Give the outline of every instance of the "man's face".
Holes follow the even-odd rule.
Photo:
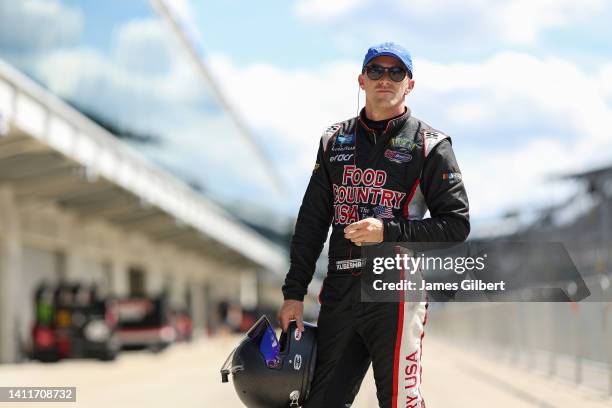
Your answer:
[[[414,85],[414,81],[407,74],[401,82],[394,82],[389,76],[388,70],[380,79],[376,80],[369,79],[365,72],[359,75],[358,80],[360,85],[365,92],[367,103],[378,109],[389,109],[397,106],[403,104],[404,98],[412,89]],[[405,68],[403,64],[395,58],[388,56],[382,56],[374,58],[366,66],[377,65],[387,68],[396,67]]]

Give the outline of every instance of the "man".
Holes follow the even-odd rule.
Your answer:
[[[361,303],[359,285],[361,245],[365,243],[396,242],[461,242],[467,238],[469,231],[468,201],[449,137],[412,116],[404,101],[414,86],[412,61],[409,52],[395,43],[384,43],[368,49],[357,81],[366,94],[365,106],[357,117],[333,125],[326,130],[321,138],[315,166],[300,209],[291,246],[291,265],[283,287],[284,303],[279,313],[279,320],[284,331],[292,318],[302,327],[303,301],[331,223],[328,273],[319,297],[321,307],[318,323],[318,355],[311,393],[305,407],[310,408],[350,408],[367,368],[372,362],[379,404],[382,408],[425,407],[419,389],[421,381],[421,344],[426,316],[426,302],[375,303]],[[432,217],[422,219],[428,208]]]

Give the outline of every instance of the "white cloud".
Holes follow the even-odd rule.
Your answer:
[[[184,34],[195,48],[197,48],[203,43],[201,34],[196,23],[195,16],[196,14],[190,0],[155,0],[151,2],[153,6],[157,8],[161,4],[167,9],[171,17],[180,28]]]
[[[537,58],[526,54],[502,52],[479,64],[438,64],[425,61],[418,62],[421,72],[414,93],[432,109],[441,101],[450,108],[450,112],[466,103],[470,104],[472,112],[477,112],[477,117],[452,115],[447,122],[452,126],[494,126],[502,124],[515,127],[519,124],[528,131],[535,128],[557,132],[560,138],[565,133],[587,135],[601,142],[607,138],[605,125],[610,125],[610,107],[601,91],[604,79],[580,70],[570,62],[557,58]]]
[[[504,1],[496,0],[492,1],[488,0],[414,0],[410,2],[399,0],[391,0],[397,5],[403,9],[406,14],[419,18],[436,19],[445,19],[449,16],[458,16],[457,20],[466,27],[477,26],[484,32],[498,36],[510,44],[529,44],[535,41],[540,33],[546,29],[562,27],[600,11],[604,5],[603,0],[587,0],[579,2],[572,0],[514,0]]]
[[[60,49],[39,55],[32,68],[38,78],[55,93],[128,129],[162,137],[165,144],[159,148],[146,148],[149,154],[205,185],[213,191],[236,196],[245,191],[271,191],[271,179],[263,170],[263,166],[253,159],[255,155],[229,116],[221,109],[192,62],[185,58],[181,50],[164,46],[162,26],[157,20],[134,20],[117,29],[110,55],[103,54],[95,49],[82,47]],[[214,172],[223,169],[223,178]],[[160,52],[165,60],[159,62]],[[156,47],[148,41],[158,43]]]
[[[162,74],[169,70],[172,63],[176,56],[176,47],[169,37],[167,28],[161,20],[152,18],[130,20],[113,32],[113,59],[127,69],[133,71],[152,74]]]
[[[421,61],[414,102],[425,116],[434,115],[439,118],[441,128],[455,136],[457,150],[465,154],[459,159],[472,200],[472,208],[475,214],[484,214],[510,207],[518,207],[527,203],[547,204],[565,192],[550,183],[550,177],[612,162],[612,140],[608,133],[612,126],[612,107],[601,91],[604,76],[598,77],[579,69],[570,62],[557,58],[540,58],[518,53],[500,53],[479,64],[453,64],[447,65]]]
[[[103,54],[97,49],[84,47],[64,48],[41,54],[36,54],[37,58],[34,70],[38,75],[53,91],[66,98],[86,101],[102,113],[107,112],[110,117],[125,115],[127,122],[135,122],[139,127],[142,109],[165,111],[166,107],[182,105],[190,109],[196,104],[208,103],[217,106],[216,102],[192,62],[185,57],[185,53],[172,42],[162,21],[153,18],[128,21],[114,30],[110,55]],[[155,122],[155,118],[145,117],[144,123]]]
[[[83,27],[83,15],[78,9],[69,7],[55,0],[22,0],[18,1],[0,1],[0,15],[2,15],[2,24],[0,24],[0,47],[15,53],[22,53],[34,50],[45,50],[74,43],[80,35]]]
[[[366,0],[337,0],[333,1],[321,0],[301,0],[296,3],[294,10],[301,17],[311,18],[317,20],[329,20],[349,13],[359,8],[366,3]]]
[[[117,117],[124,113],[128,122],[135,122],[140,118],[132,115],[144,106],[161,108],[167,104],[193,103],[203,94],[198,82],[199,78],[187,64],[172,64],[166,72],[152,75],[118,64],[92,48],[78,48],[76,49],[64,49],[45,54],[39,59],[35,68],[38,75],[54,92],[66,98],[76,101],[83,101],[111,117]]]
[[[352,29],[355,25],[370,33],[370,37],[379,38],[383,32],[390,38],[404,37],[412,40],[420,38],[436,37],[440,31],[444,34],[444,41],[451,39],[456,43],[462,39],[482,42],[498,40],[507,44],[522,45],[533,44],[544,31],[564,27],[581,22],[587,17],[602,11],[605,5],[604,0],[586,0],[578,2],[574,0],[415,0],[408,1],[400,0],[354,1],[327,2],[319,0],[303,0],[295,9],[299,17],[310,19],[317,22],[326,21],[333,25],[334,30],[341,32],[343,26],[350,25]],[[334,34],[342,37],[342,33]]]
[[[194,11],[191,5],[190,0],[162,0],[167,6],[171,11],[171,12],[183,21],[187,21],[191,22],[193,21]]]
[[[576,156],[573,150],[575,146],[565,144],[554,138],[542,137],[522,143],[518,142],[508,149],[479,148],[475,147],[460,149],[466,153],[458,157],[470,202],[471,214],[477,218],[490,216],[508,209],[542,207],[559,201],[569,192],[552,183],[554,175],[567,174],[574,165]],[[454,145],[459,145],[463,141],[457,140]]]
[[[608,101],[612,102],[612,63],[609,63],[602,66],[599,73],[599,76],[602,88],[601,89],[606,98],[608,98]]]
[[[441,64],[423,60],[415,62],[420,68],[415,91],[408,101],[416,116],[452,135],[469,192],[474,216],[481,216],[530,203],[548,203],[566,193],[550,183],[550,177],[612,162],[612,140],[608,133],[612,126],[612,107],[601,90],[609,79],[607,67],[599,77],[583,71],[570,62],[557,58],[537,58],[526,54],[505,52],[494,55],[481,63]],[[326,126],[355,114],[356,75],[359,67],[356,63],[346,61],[323,65],[313,70],[281,69],[265,63],[238,66],[225,56],[212,56],[210,63],[226,91],[250,123],[267,134],[267,143],[292,147],[284,150],[285,157],[280,159],[284,174],[292,174],[298,186],[304,186],[313,162],[319,135]]]
[[[510,43],[519,44],[528,44],[534,42],[539,34],[546,29],[562,27],[600,11],[604,4],[602,0],[585,0],[578,2],[571,0],[514,0],[492,9],[494,10],[491,16],[493,24],[499,25],[502,37]]]
[[[286,70],[267,64],[254,64],[239,67],[226,57],[221,55],[212,55],[208,61],[214,73],[237,108],[247,119],[248,124],[256,129],[271,130],[278,136],[278,140],[263,140],[264,143],[271,145],[276,143],[287,148],[279,161],[285,161],[290,166],[297,163],[297,168],[291,167],[286,173],[295,180],[295,176],[311,169],[315,158],[318,140],[323,131],[328,125],[355,115],[357,108],[357,73],[360,66],[352,62],[337,62],[324,65],[314,71],[304,70]],[[353,96],[347,101],[347,95]]]
[[[551,130],[579,132],[602,136],[606,132],[600,125],[609,120],[610,109],[600,90],[605,76],[601,79],[578,69],[573,63],[557,58],[537,58],[523,53],[502,52],[478,64],[439,64],[426,61],[416,61],[420,71],[415,92],[419,100],[432,107],[441,101],[450,108],[449,124],[455,126],[494,126],[501,119],[513,126],[517,124],[526,125],[530,123],[544,126]],[[469,114],[464,117],[453,112],[458,109]],[[507,118],[512,117],[512,124]],[[533,120],[537,117],[540,123]],[[467,112],[465,104],[470,108]]]

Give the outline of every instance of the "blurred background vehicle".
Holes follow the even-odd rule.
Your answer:
[[[169,307],[167,298],[163,295],[156,298],[130,298],[118,300],[119,322],[118,337],[122,348],[127,349],[132,349],[147,348],[154,351],[160,351],[177,341],[178,335],[176,327]]]
[[[36,317],[32,328],[31,349],[30,354],[32,358],[47,362],[59,360],[65,358],[96,358],[102,360],[114,360],[120,349],[120,345],[117,333],[117,306],[113,299],[100,298],[97,293],[95,287],[86,287],[79,284],[70,284],[62,283],[54,287],[44,284],[39,287],[36,292],[35,303]]]

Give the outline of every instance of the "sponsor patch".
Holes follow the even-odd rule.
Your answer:
[[[330,158],[330,162],[345,162],[351,160],[354,155],[355,154],[338,154],[334,156],[331,156]]]
[[[443,180],[447,180],[451,183],[453,183],[458,182],[462,180],[462,176],[461,173],[457,172],[448,172],[442,174],[442,178]]]
[[[315,163],[313,170],[313,172],[317,171],[320,167],[320,164],[319,163]]]
[[[396,151],[389,149],[387,149],[384,154],[385,157],[389,160],[396,163],[404,163],[408,162],[412,160],[412,156],[410,154]]]
[[[342,176],[342,184],[332,184],[332,190],[334,209],[334,225],[343,224],[348,224],[359,221],[361,211],[361,218],[364,218],[364,212],[361,208],[369,209],[378,205],[399,210],[406,195],[404,192],[384,188],[387,178],[387,173],[383,170],[369,168],[365,169],[359,168],[354,165],[349,165],[345,164]]]
[[[423,134],[426,139],[428,139],[437,138],[445,136],[445,135],[440,132],[435,131],[431,131],[423,130]]]
[[[342,146],[353,145],[354,143],[354,135],[355,134],[352,133],[348,134],[338,134],[335,141],[334,145],[337,146]]]
[[[353,145],[342,146],[338,147],[335,145],[333,145],[331,149],[332,151],[337,152],[349,151],[353,151],[355,150],[355,146]]]
[[[296,354],[294,358],[293,364],[293,368],[296,370],[300,370],[300,369],[302,365],[302,357],[300,354]]]
[[[384,206],[375,206],[373,210],[376,218],[384,219],[389,218],[393,218],[393,215],[392,208]]]
[[[336,262],[336,269],[339,270],[345,270],[357,268],[360,268],[365,265],[367,259],[363,258],[362,259],[342,260]]]
[[[398,136],[393,138],[392,138],[389,143],[392,147],[396,148],[400,148],[403,150],[410,151],[414,149],[415,145],[414,141],[407,137],[403,136]]]
[[[300,341],[302,336],[302,335],[301,331],[297,328],[296,328],[294,333],[294,337],[296,341]]]
[[[328,136],[329,137],[333,136],[333,134],[340,129],[341,125],[339,124],[335,124],[330,126],[323,132],[324,136]]]

